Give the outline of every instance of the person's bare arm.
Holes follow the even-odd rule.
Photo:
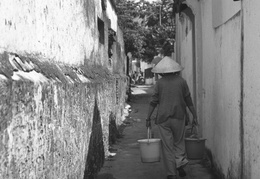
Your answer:
[[[193,119],[192,124],[197,125],[198,125],[197,116],[196,111],[193,105],[192,106],[188,106],[189,109],[193,116]]]
[[[188,107],[193,116],[192,124],[197,125],[198,125],[197,116],[197,114],[194,106],[190,95],[189,95],[185,97],[185,100],[186,104]]]
[[[146,128],[151,127],[151,117],[156,106],[150,104],[149,106],[148,113],[146,120],[146,127],[148,127]]]
[[[151,97],[151,100],[149,104],[149,107],[146,120],[146,127],[151,127],[151,117],[153,113],[154,109],[155,109],[159,102],[158,95],[159,97],[158,88],[158,84],[156,83],[154,87],[154,91]]]

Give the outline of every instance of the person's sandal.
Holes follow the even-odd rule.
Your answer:
[[[184,167],[181,167],[177,168],[177,169],[179,173],[180,178],[181,177],[185,177],[186,175],[186,173],[183,168]]]

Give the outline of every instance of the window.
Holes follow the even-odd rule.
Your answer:
[[[116,43],[116,32],[110,28],[108,30],[108,50],[109,64],[111,67],[112,63],[112,59],[111,59],[113,55],[113,45],[115,41]]]

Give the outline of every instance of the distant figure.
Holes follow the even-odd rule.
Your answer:
[[[143,84],[144,83],[144,79],[141,72],[140,72],[136,74],[135,84]]]
[[[136,74],[136,72],[131,75],[132,76],[131,79],[131,84],[135,84]]]
[[[167,179],[177,179],[177,170],[180,177],[186,176],[186,172],[183,168],[188,162],[185,151],[185,143],[184,139],[185,133],[185,125],[186,105],[193,115],[193,119],[192,123],[195,125],[198,125],[196,112],[191,98],[190,93],[188,86],[186,82],[179,74],[183,69],[179,64],[169,57],[165,56],[153,69],[152,72],[160,74],[161,77],[157,82],[154,87],[154,91],[151,99],[148,113],[146,121],[146,127],[151,127],[151,116],[156,106],[158,105],[158,111],[157,116],[155,122],[159,129],[159,134],[162,141],[162,158],[167,174]],[[171,55],[166,53],[167,49],[162,52],[166,55]]]

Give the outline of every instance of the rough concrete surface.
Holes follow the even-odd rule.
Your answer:
[[[110,147],[112,148],[111,152],[117,154],[113,157],[110,157],[106,160],[104,165],[97,177],[97,179],[162,179],[166,178],[164,171],[162,162],[150,163],[142,163],[140,159],[140,152],[139,145],[137,140],[146,138],[147,134],[145,124],[145,120],[147,113],[148,107],[149,97],[152,91],[152,86],[136,86],[132,88],[132,95],[130,104],[131,106],[131,112],[126,121],[125,122],[125,127],[122,134],[122,138],[119,138],[116,144]],[[205,159],[201,160],[190,160],[190,162],[185,168],[187,176],[182,179],[214,179],[217,177],[214,177],[209,162]],[[154,124],[153,124],[152,128],[152,132],[155,138],[158,138],[158,133]]]

